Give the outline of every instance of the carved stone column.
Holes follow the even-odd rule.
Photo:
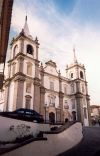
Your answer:
[[[63,101],[64,93],[60,92],[59,93],[59,105],[61,112],[61,122],[65,121],[64,120],[63,111]]]
[[[44,69],[42,64],[41,62],[40,70],[41,68],[40,73],[41,77],[41,81],[40,94],[40,113],[45,116],[45,110],[44,112],[45,104],[45,94],[44,81]]]
[[[33,105],[33,109],[37,111],[38,112],[40,112],[40,79],[38,78],[34,78],[34,94]]]
[[[24,87],[24,83],[25,79],[24,75],[20,75],[22,74],[18,75],[17,75],[14,80],[15,82],[14,95],[14,106],[13,107],[14,109],[23,107],[23,97]]]
[[[20,52],[23,53],[24,53],[24,39],[21,38],[20,43]]]
[[[64,93],[62,91],[62,82],[60,70],[58,75],[59,77],[59,106],[61,114],[61,122],[65,121],[64,120],[63,109],[63,101]]]
[[[87,104],[87,108],[88,114],[89,125],[92,125],[91,120],[91,116],[90,103],[90,99],[89,95],[86,95]]]
[[[45,104],[45,88],[41,86],[40,89],[40,112],[39,110],[40,114],[41,114],[45,116],[44,108]]]
[[[10,84],[10,80],[9,80],[7,81],[6,81],[4,85],[5,89],[5,98],[4,107],[4,111],[9,111],[9,90]]]
[[[39,78],[39,61],[37,60],[35,60],[35,77],[38,78]]]
[[[81,93],[76,93],[75,98],[76,96],[76,101],[77,115],[77,119],[78,121],[83,123],[84,122],[83,119],[84,121],[83,112],[83,108],[82,99],[83,97]]]
[[[23,73],[24,60],[24,57],[20,55],[18,58],[17,57],[19,68],[18,66],[17,72],[19,72]]]

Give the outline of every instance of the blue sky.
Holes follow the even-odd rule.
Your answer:
[[[62,74],[65,74],[66,65],[72,63],[73,59],[73,47],[75,44],[77,58],[79,62],[84,64],[86,68],[87,79],[89,88],[89,93],[91,97],[91,104],[100,104],[100,100],[99,95],[100,89],[99,82],[100,78],[100,74],[99,70],[100,64],[99,57],[100,59],[100,0],[15,0],[14,2],[12,16],[10,39],[15,36],[20,32],[23,27],[25,19],[26,13],[28,17],[28,23],[31,35],[32,35],[34,39],[37,35],[40,43],[39,54],[40,60],[44,62],[50,59],[54,60],[57,64],[59,69],[61,70]],[[8,48],[8,59],[10,56],[10,51]],[[61,57],[62,59],[64,61],[61,61]]]

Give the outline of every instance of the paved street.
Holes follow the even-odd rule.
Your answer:
[[[98,156],[100,156],[100,131],[100,127],[85,127],[87,128],[83,128],[84,139],[82,140],[80,144],[73,148],[68,151],[65,152],[61,154],[58,155],[61,156],[95,156],[93,155]],[[99,152],[96,153],[96,151],[99,151]]]

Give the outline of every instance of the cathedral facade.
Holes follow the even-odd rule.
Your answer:
[[[30,34],[28,27],[27,20],[27,16],[26,18],[24,27],[17,37],[12,39],[11,46],[11,58],[8,62],[8,75],[6,79],[5,79],[3,91],[4,95],[4,99],[3,110],[6,111],[12,111],[18,108],[28,108],[33,109],[43,115],[45,120],[48,121],[59,122],[63,122],[67,119],[71,121],[72,119],[73,121],[77,120],[83,123],[83,125],[89,125],[90,114],[89,112],[90,98],[89,100],[88,90],[84,65],[78,63],[77,59],[74,57],[73,64],[67,66],[66,71],[66,77],[63,77],[59,71],[57,71],[57,67],[56,63],[51,60],[45,63],[45,65],[41,64],[38,58],[39,46],[39,42],[36,36],[35,41]]]

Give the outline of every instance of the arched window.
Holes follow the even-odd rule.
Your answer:
[[[73,78],[73,73],[71,73],[71,78]]]
[[[80,71],[80,78],[84,79],[82,78],[84,78],[83,73],[84,72]]]
[[[13,52],[13,59],[15,57],[18,51],[18,45],[15,45]]]
[[[33,47],[32,46],[28,44],[27,47],[27,53],[33,55]]]

